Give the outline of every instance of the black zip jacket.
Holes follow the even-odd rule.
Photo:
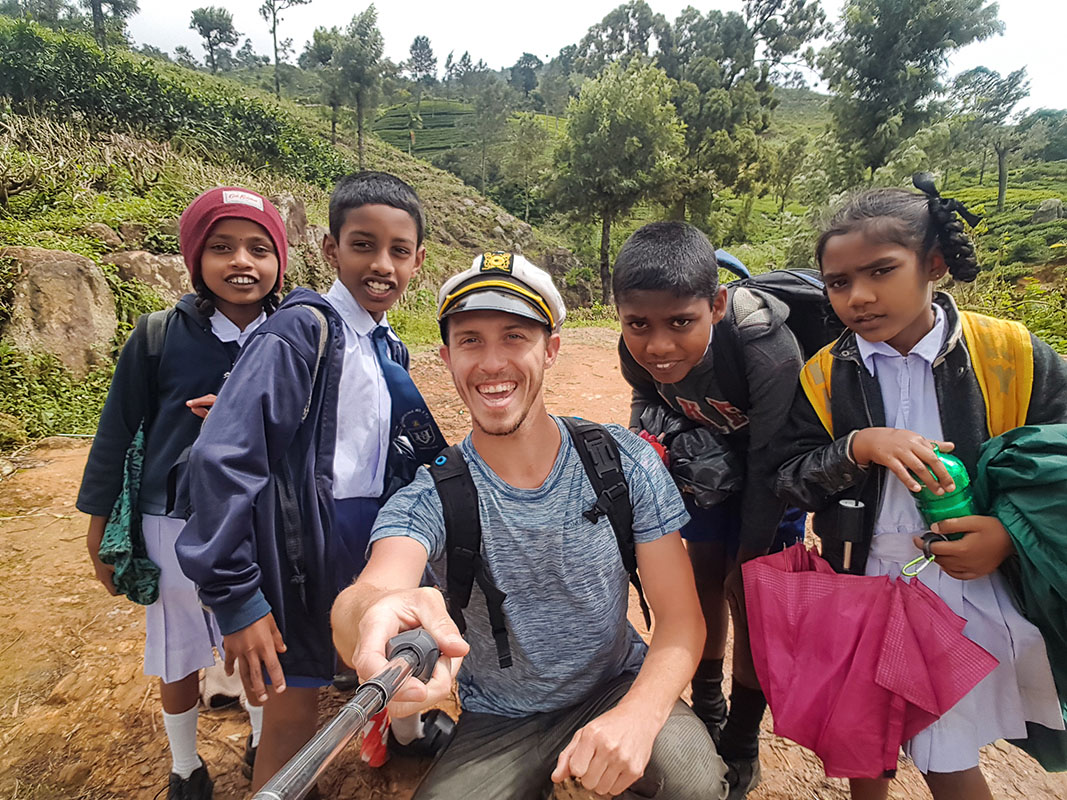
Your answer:
[[[833,437],[825,430],[805,392],[798,389],[788,421],[774,448],[779,465],[776,487],[780,499],[814,513],[814,530],[822,540],[822,554],[837,571],[843,572],[843,542],[838,537],[837,511],[839,499],[860,499],[865,505],[862,542],[854,544],[850,573],[863,574],[878,513],[886,471],[881,465],[859,468],[847,453],[850,433],[869,427],[887,426],[879,382],[863,365],[854,333],[848,330],[831,349],[834,360],[830,385]],[[962,460],[972,477],[975,473],[980,445],[991,438],[986,419],[986,407],[963,336],[958,311],[951,296],[938,292],[933,299],[946,313],[949,334],[932,366],[944,438],[956,445],[953,454]],[[1046,344],[1032,336],[1034,369],[1033,389],[1026,419],[1027,424],[1067,422],[1067,363]]]
[[[166,510],[168,472],[179,457],[197,438],[202,422],[185,404],[188,400],[208,394],[218,393],[239,352],[237,343],[223,343],[212,333],[209,320],[198,312],[195,306],[195,295],[189,294],[180,299],[170,317],[158,364],[157,405],[151,408],[145,337],[136,330],[122,349],[86,465],[76,505],[85,514],[108,517],[122,488],[126,452],[144,417],[153,420],[146,433],[145,456],[139,499],[140,511],[145,514],[164,515]]]
[[[726,315],[714,328],[712,342],[702,362],[675,384],[658,383],[630,354],[622,338],[618,341],[622,375],[633,388],[630,427],[638,431],[642,412],[651,404],[662,404],[723,435],[744,461],[744,483],[741,495],[742,521],[739,546],[747,553],[759,553],[771,548],[786,505],[773,492],[777,462],[770,446],[779,436],[779,431],[793,401],[803,360],[799,345],[785,321],[790,311],[782,300],[751,289],[741,289],[731,293]]]

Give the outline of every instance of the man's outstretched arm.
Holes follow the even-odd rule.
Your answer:
[[[332,606],[331,619],[335,647],[345,662],[356,669],[361,680],[368,680],[386,665],[385,649],[389,639],[402,631],[422,626],[437,642],[441,655],[429,684],[410,678],[395,695],[390,707],[395,716],[403,717],[433,705],[449,695],[456,671],[469,648],[449,616],[441,593],[435,588],[419,586],[427,561],[427,549],[415,539],[398,536],[378,540],[373,545],[368,563],[354,584],[343,591]]]
[[[584,787],[602,795],[619,795],[643,774],[651,755],[652,746],[675,704],[694,673],[701,654],[706,633],[691,566],[678,531],[648,543],[638,543],[636,547],[638,566],[647,600],[655,615],[655,627],[649,649],[639,674],[629,690],[616,706],[580,729],[560,755],[552,779],[558,782],[572,775],[580,779]]]

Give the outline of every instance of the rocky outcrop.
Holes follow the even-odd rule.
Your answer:
[[[1031,217],[1031,224],[1041,224],[1057,220],[1066,216],[1063,201],[1057,198],[1050,198],[1042,201]]]
[[[105,365],[110,358],[111,343],[117,327],[115,302],[103,272],[97,264],[85,257],[66,252],[27,247],[0,248],[0,257],[15,259],[20,268],[12,299],[10,319],[2,334],[18,349],[27,352],[52,354],[77,377],[84,377],[92,368]]]
[[[180,255],[168,254],[153,254],[146,251],[130,251],[113,254],[108,258],[108,262],[116,265],[119,277],[126,281],[136,280],[146,285],[160,296],[169,305],[173,305],[183,294],[193,291],[184,260]]]
[[[289,193],[285,193],[268,198],[270,202],[276,207],[285,224],[289,244],[295,246],[305,241],[308,231],[308,222],[305,204],[302,200]]]
[[[122,222],[119,227],[119,233],[128,246],[139,246],[144,240],[148,231],[148,225],[138,222]]]
[[[124,241],[121,236],[106,224],[97,222],[85,226],[79,233],[97,239],[108,248],[112,250],[121,249],[124,245]]]

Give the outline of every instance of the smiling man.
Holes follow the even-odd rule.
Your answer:
[[[433,476],[425,469],[382,508],[372,533],[369,563],[357,582],[338,597],[332,616],[337,650],[366,678],[384,666],[384,642],[397,631],[421,625],[435,635],[445,656],[428,686],[411,680],[398,695],[394,713],[400,715],[445,699],[457,673],[462,714],[453,739],[415,792],[415,798],[543,798],[555,783],[572,776],[600,795],[708,800],[725,796],[724,767],[703,725],[678,698],[698,662],[705,633],[693,577],[678,531],[688,518],[672,480],[652,447],[618,425],[607,425],[632,502],[633,546],[646,597],[656,616],[656,629],[647,647],[627,620],[628,574],[610,520],[590,512],[598,499],[564,419],[547,414],[543,394],[543,374],[557,359],[565,308],[550,276],[520,256],[490,252],[442,286],[437,307],[444,343],[440,351],[471,418],[473,430],[461,444],[447,452]],[[480,543],[466,550],[467,604],[455,540],[456,511],[443,512],[442,493],[450,506],[471,509],[471,524],[480,528]],[[465,642],[437,588],[417,588],[428,561],[440,563],[455,617],[465,623]],[[445,467],[470,475],[465,501],[457,503],[435,484]]]

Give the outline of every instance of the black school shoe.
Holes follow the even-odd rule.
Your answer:
[[[205,764],[201,761],[201,766],[192,772],[189,777],[184,779],[175,773],[170,773],[167,800],[212,800],[213,794],[213,784]]]
[[[256,755],[257,747],[253,746],[253,737],[250,732],[246,740],[246,745],[241,766],[241,770],[244,777],[251,780],[253,772]]]
[[[746,759],[735,761],[726,761],[727,773],[726,777],[729,788],[726,800],[743,800],[760,783],[761,771],[759,757],[752,759]]]
[[[443,751],[450,741],[453,735],[455,727],[455,722],[446,712],[440,709],[433,709],[422,714],[423,730],[423,736],[405,745],[400,744],[394,737],[391,728],[388,735],[387,742],[388,751],[392,756],[417,758],[431,758]]]

